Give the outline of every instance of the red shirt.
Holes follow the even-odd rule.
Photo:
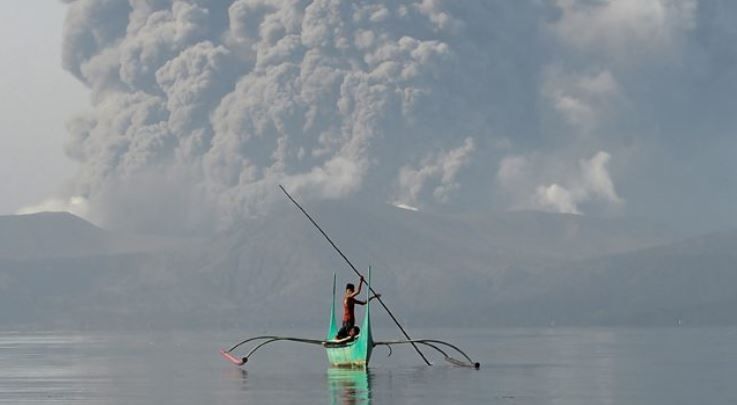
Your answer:
[[[355,323],[355,317],[354,313],[355,299],[352,297],[345,297],[344,300],[344,309],[343,322],[349,321]]]

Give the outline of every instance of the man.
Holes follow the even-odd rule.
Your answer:
[[[344,313],[343,315],[342,326],[338,332],[336,338],[341,339],[349,335],[349,331],[355,324],[355,315],[354,310],[355,304],[365,305],[367,301],[362,301],[356,298],[361,292],[362,286],[366,280],[362,277],[361,277],[357,291],[353,283],[348,283],[344,294],[343,305]],[[374,298],[378,298],[382,295],[378,294],[369,298],[369,301]]]

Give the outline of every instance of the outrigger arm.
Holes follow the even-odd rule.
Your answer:
[[[474,361],[464,352],[456,346],[443,341],[432,339],[418,339],[414,340],[380,341],[374,342],[374,347],[379,346],[385,346],[390,349],[389,357],[391,354],[391,345],[412,344],[420,344],[431,348],[439,352],[444,356],[444,360],[454,365],[461,367],[466,367],[478,369],[480,368],[480,363]],[[455,359],[439,347],[441,345],[453,349],[463,357],[466,361]]]
[[[242,366],[247,362],[251,355],[255,353],[257,350],[266,345],[278,341],[289,341],[323,346],[327,342],[322,340],[308,339],[292,337],[272,336],[258,336],[241,341],[227,350],[221,350],[221,354],[228,360],[238,366]],[[261,341],[254,346],[244,357],[240,358],[233,356],[232,352],[244,344],[256,341]]]
[[[271,343],[279,341],[288,341],[323,346],[332,342],[324,340],[309,339],[303,338],[266,335],[250,338],[242,341],[236,344],[227,350],[221,350],[221,354],[228,360],[238,366],[244,365],[253,354],[261,348]],[[454,365],[461,367],[466,367],[480,369],[480,363],[474,361],[464,352],[456,346],[444,341],[433,339],[417,339],[414,340],[378,341],[373,343],[373,347],[380,346],[387,346],[391,352],[391,345],[412,344],[419,344],[434,349],[444,356],[444,360]],[[255,346],[250,349],[244,357],[235,357],[232,352],[245,344],[251,342],[257,342]],[[459,360],[454,358],[438,346],[450,348],[462,356],[466,360]]]

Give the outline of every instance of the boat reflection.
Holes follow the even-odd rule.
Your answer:
[[[367,405],[371,404],[371,379],[368,370],[362,369],[328,368],[327,377],[330,404],[355,405]]]

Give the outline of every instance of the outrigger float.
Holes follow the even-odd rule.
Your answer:
[[[329,364],[333,367],[348,368],[367,368],[374,348],[378,346],[386,346],[389,350],[389,357],[392,352],[391,347],[395,345],[412,345],[427,365],[432,365],[420,350],[418,345],[432,349],[442,355],[444,360],[456,366],[479,369],[480,364],[474,361],[459,348],[447,342],[434,339],[411,339],[395,317],[379,297],[377,299],[407,338],[403,340],[385,341],[374,341],[372,333],[370,299],[366,300],[364,315],[359,334],[352,341],[338,343],[334,341],[338,331],[338,326],[335,315],[336,279],[335,273],[333,277],[331,310],[328,330],[325,340],[283,336],[260,336],[249,338],[238,343],[226,350],[221,350],[222,356],[237,366],[242,366],[246,364],[253,354],[263,347],[275,342],[295,342],[321,346],[325,348]],[[359,276],[363,277],[347,258],[305,210],[280,186],[282,190],[287,196],[309,219]],[[235,355],[236,351],[247,344],[252,346],[245,356],[239,357]],[[377,295],[371,285],[371,268],[369,267],[367,282],[367,290]],[[457,359],[451,356],[449,352],[458,354],[463,359]]]

